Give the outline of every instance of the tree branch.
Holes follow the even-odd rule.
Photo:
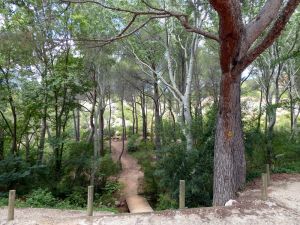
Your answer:
[[[248,49],[254,42],[270,24],[278,14],[281,4],[282,0],[268,0],[263,7],[254,20],[253,20],[246,25],[246,43]]]
[[[281,33],[287,23],[300,2],[300,0],[289,0],[285,7],[283,9],[273,25],[263,40],[242,59],[242,64],[239,66],[243,69],[245,68],[251,63],[263,52],[269,47],[272,45],[275,40]]]
[[[217,12],[219,16],[219,37],[221,46],[220,47],[220,60],[221,68],[223,73],[227,73],[231,70],[232,64],[233,66],[237,63],[238,59],[237,59],[240,52],[241,43],[244,32],[244,26],[242,21],[242,17],[240,5],[240,2],[237,0],[226,1],[222,0],[210,0],[210,2],[213,7]]]

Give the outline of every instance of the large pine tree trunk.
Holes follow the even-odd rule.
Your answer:
[[[222,74],[221,89],[219,103],[219,107],[215,139],[214,172],[214,197],[213,201],[214,205],[223,205],[230,199],[234,198],[237,190],[245,183],[246,167],[244,148],[243,136],[241,120],[240,91],[240,74],[235,76],[230,74]]]

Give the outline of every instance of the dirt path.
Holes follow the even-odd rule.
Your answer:
[[[124,184],[124,196],[126,200],[128,208],[131,213],[151,212],[154,210],[150,206],[146,199],[138,194],[138,188],[140,183],[144,176],[140,166],[135,159],[131,156],[125,151],[121,159],[122,169],[120,176],[119,181]],[[112,148],[113,158],[115,161],[118,160],[122,150],[122,141],[112,141]]]

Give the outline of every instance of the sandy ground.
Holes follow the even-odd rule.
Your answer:
[[[126,200],[128,208],[131,213],[151,212],[153,211],[146,199],[138,194],[139,182],[143,179],[144,175],[139,164],[138,164],[136,159],[129,155],[126,150],[125,150],[122,156],[121,161],[122,167],[122,171],[119,178],[119,181],[124,184],[124,196]],[[112,141],[112,151],[114,160],[117,160],[122,150],[122,141]]]
[[[86,215],[86,211],[76,210],[62,210],[56,209],[34,208],[25,208],[15,209],[15,221],[6,222],[7,214],[7,207],[3,208],[0,208],[0,225],[9,224],[31,225],[36,224],[50,225],[63,224],[78,224],[74,221],[84,220],[87,221],[90,219]],[[110,212],[94,212],[94,216],[98,216],[109,215],[114,214]]]

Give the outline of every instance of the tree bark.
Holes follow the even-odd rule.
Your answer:
[[[120,156],[119,154],[119,158],[118,161],[121,162],[121,158],[125,150],[125,146],[126,130],[125,116],[124,111],[124,99],[122,95],[121,102],[121,106],[122,122],[122,150]],[[121,166],[121,163],[120,164]]]
[[[160,99],[159,92],[158,81],[158,77],[155,71],[156,71],[156,69],[155,64],[152,64],[153,75],[154,79],[154,94],[153,98],[154,104],[155,125],[155,146],[158,151],[161,149],[161,119],[160,112],[159,97]]]
[[[137,103],[135,97],[134,97],[135,111],[135,121],[136,125],[135,126],[136,132],[134,133],[138,134],[139,132],[139,125],[138,116]]]
[[[182,102],[183,113],[184,121],[182,122],[183,124],[183,129],[186,140],[186,147],[187,151],[191,151],[193,147],[193,140],[192,133],[191,129],[192,119],[190,108],[190,103],[189,98],[184,97],[183,101]]]
[[[26,134],[25,137],[25,159],[28,163],[30,160],[30,143],[29,134]]]
[[[246,165],[244,151],[243,134],[241,120],[240,91],[240,79],[241,75],[222,74],[221,87],[218,116],[216,130],[214,157],[214,205],[223,205],[227,201],[234,198],[237,190],[245,183]]]
[[[144,90],[143,90],[140,96],[141,105],[142,117],[142,136],[144,141],[148,140],[147,139],[147,124],[146,107],[146,101],[145,97]]]
[[[135,109],[136,111],[135,106],[134,98],[132,98],[132,135],[136,134],[135,133],[135,123],[136,125],[135,116]]]
[[[91,131],[88,137],[88,143],[92,143],[93,141],[93,139],[95,135],[95,130],[94,119],[95,115],[96,101],[97,95],[96,86],[95,89],[94,89],[92,97],[93,97],[92,104],[92,106],[90,114],[90,123]]]
[[[4,149],[5,137],[4,130],[1,126],[0,128],[0,160],[3,160],[4,158]]]
[[[112,150],[112,143],[111,136],[112,138],[111,129],[111,122],[112,114],[112,110],[111,103],[112,105],[111,98],[111,94],[109,89],[109,112],[108,127],[109,143],[109,151],[111,154]]]
[[[104,156],[104,113],[105,109],[101,108],[100,110],[99,108],[99,129],[100,145],[99,152],[101,156]]]
[[[42,164],[43,163],[44,153],[45,139],[47,127],[47,108],[48,107],[44,106],[43,111],[43,115],[41,120],[40,135],[39,143],[38,148],[38,164]]]
[[[75,141],[78,142],[80,141],[80,107],[78,106],[77,108],[73,110],[73,115],[75,135]],[[78,103],[79,105],[79,100]]]

